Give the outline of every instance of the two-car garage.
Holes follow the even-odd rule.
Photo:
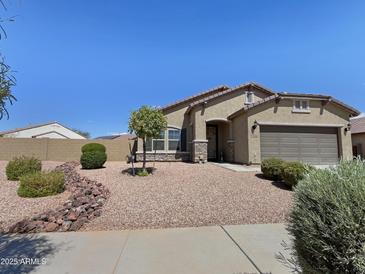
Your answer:
[[[297,126],[263,125],[260,128],[260,132],[261,160],[273,157],[279,158],[290,161],[300,161],[316,165],[326,165],[335,164],[339,162],[338,128],[334,127]]]

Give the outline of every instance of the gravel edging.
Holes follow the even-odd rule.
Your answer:
[[[187,227],[218,225],[251,224],[266,223],[281,223],[286,221],[287,215],[291,209],[293,192],[288,189],[284,184],[279,184],[263,179],[257,172],[236,172],[210,164],[170,163],[158,162],[154,164],[150,163],[149,167],[155,166],[155,174],[144,177],[132,176],[123,173],[131,166],[123,162],[107,162],[104,169],[90,170],[78,169],[79,174],[102,183],[111,190],[110,196],[103,208],[103,214],[92,222],[85,224],[82,229],[90,231],[156,228]],[[141,163],[135,165],[140,168]]]
[[[65,175],[65,189],[71,193],[71,195],[65,203],[61,207],[41,213],[30,218],[26,218],[9,227],[5,232],[8,233],[30,233],[43,232],[66,231],[74,231],[78,230],[86,223],[101,215],[101,209],[110,193],[109,190],[100,183],[89,179],[80,175],[76,170],[76,167],[80,164],[77,162],[68,162],[56,167],[55,170],[62,171]]]

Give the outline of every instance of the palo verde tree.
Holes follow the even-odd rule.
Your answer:
[[[12,74],[12,71],[9,65],[6,64],[4,57],[0,54],[0,120],[5,116],[9,119],[9,113],[7,109],[8,104],[12,105],[16,99],[12,93],[12,87],[16,85],[16,80]],[[7,38],[7,34],[2,24],[6,21],[13,21],[13,18],[4,19],[0,16],[0,39]],[[0,4],[6,11],[6,7],[2,0],[0,0]]]
[[[137,137],[141,139],[143,144],[143,170],[146,171],[146,144],[147,138],[157,138],[162,130],[163,132],[167,127],[167,121],[161,110],[154,107],[148,106],[141,106],[137,111],[133,111],[130,116],[129,121],[129,132],[134,133]]]

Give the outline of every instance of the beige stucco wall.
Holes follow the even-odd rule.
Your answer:
[[[128,154],[129,156],[129,142],[133,148],[133,141],[129,141],[128,138],[120,138],[113,140],[92,140],[58,139],[48,139],[42,138],[38,139],[34,138],[0,138],[0,160],[10,160],[15,157],[24,155],[37,157],[41,160],[60,161],[76,161],[80,160],[82,146],[87,143],[100,143],[105,145],[108,161],[125,161]]]
[[[241,89],[223,96],[217,98],[209,102],[204,106],[197,106],[190,112],[194,119],[195,131],[195,139],[202,140],[206,140],[206,121],[214,119],[227,119],[227,117],[236,111],[244,107],[245,103],[245,94],[246,90],[243,88]],[[261,91],[255,90],[254,95],[255,101],[260,100],[265,97],[267,97],[267,94]]]
[[[326,106],[322,106],[321,101],[310,100],[310,105],[311,113],[292,113],[293,103],[293,99],[282,99],[278,105],[273,101],[254,108],[248,111],[247,116],[247,125],[250,130],[255,121],[262,122],[298,124],[337,125],[342,125],[339,129],[339,146],[341,155],[345,159],[352,159],[352,148],[351,133],[345,133],[344,129],[349,122],[349,113],[331,103]],[[260,126],[253,131],[248,130],[248,163],[260,163],[261,159],[260,142]]]
[[[190,103],[186,103],[170,109],[164,112],[169,127],[183,128],[187,128],[187,151],[190,152],[192,147],[192,140],[206,140],[206,121],[214,119],[227,119],[228,116],[234,112],[242,108],[245,104],[245,97],[246,87],[227,94],[212,100],[203,108],[202,106],[196,106],[187,114],[187,110]],[[228,156],[228,151],[226,147],[227,140],[230,139],[231,132],[229,124],[219,123],[219,130],[220,136],[218,149]],[[254,101],[260,100],[268,95],[264,92],[259,90],[252,90],[254,93]],[[142,140],[138,140],[138,151],[142,152]]]
[[[247,116],[246,114],[242,114],[236,118],[232,121],[233,132],[234,148],[235,152],[233,161],[239,163],[248,163],[248,135]]]
[[[355,145],[361,144],[362,149],[361,153],[362,157],[365,157],[365,133],[360,133],[356,134],[352,134],[352,142],[353,146],[357,146]]]

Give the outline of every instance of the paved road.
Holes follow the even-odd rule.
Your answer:
[[[275,257],[281,252],[287,257],[289,256],[282,246],[282,241],[290,242],[283,224],[267,224],[260,225],[214,226],[208,227],[121,231],[93,232],[54,233],[19,235],[0,235],[0,257],[2,261],[0,267],[0,273],[39,273],[98,274],[110,273],[131,274],[191,274],[198,273],[217,274],[290,273],[289,269]]]

